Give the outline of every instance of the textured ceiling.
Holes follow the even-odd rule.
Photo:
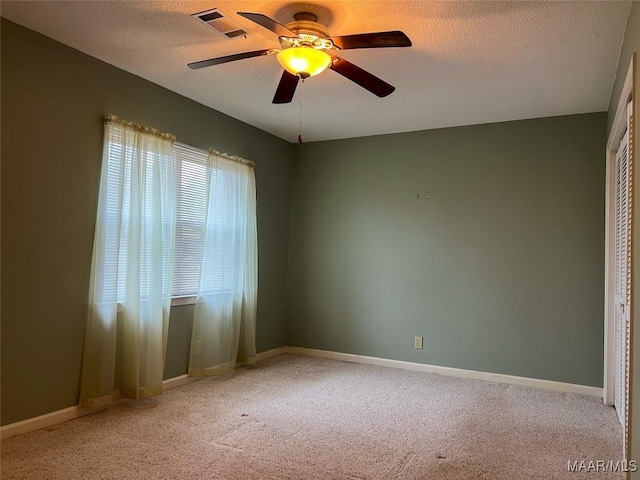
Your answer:
[[[213,0],[209,1],[135,1],[25,2],[1,1],[2,16],[116,66],[292,142],[297,138],[299,89],[290,105],[272,105],[271,101],[282,71],[275,57],[253,58],[195,71],[187,68],[189,62],[258,49],[278,47],[276,35],[235,14],[238,10],[264,13],[285,24],[296,10],[314,9],[335,35],[391,30],[403,30],[414,41],[411,48],[351,50],[340,52],[345,58],[397,87],[397,91],[381,100],[331,70],[307,80],[302,88],[304,100],[303,134],[306,141],[312,141],[607,110],[631,2],[546,1],[542,2],[444,2],[400,0],[378,1],[323,1],[295,4],[284,2]],[[247,38],[226,39],[189,15],[215,6],[230,16],[248,32]]]

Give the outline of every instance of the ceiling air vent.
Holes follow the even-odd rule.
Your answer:
[[[216,8],[193,14],[192,16],[204,23],[222,35],[228,38],[233,38],[241,36],[246,36],[247,32],[241,28],[239,24],[234,21],[227,15]]]

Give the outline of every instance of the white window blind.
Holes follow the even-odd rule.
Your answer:
[[[240,292],[242,288],[242,275],[240,271],[244,262],[239,261],[239,255],[244,253],[235,251],[240,243],[237,237],[244,232],[245,213],[240,200],[246,198],[247,181],[246,168],[241,168],[237,162],[223,157],[216,157],[215,163],[208,165],[208,152],[182,144],[176,143],[174,147],[175,170],[177,190],[176,223],[176,234],[172,283],[172,297],[192,296],[198,293],[201,279],[208,293],[219,293]],[[208,250],[207,261],[203,262],[203,255],[205,236]],[[204,234],[207,214],[209,225],[208,237]],[[203,263],[206,271],[201,272]]]
[[[172,282],[172,297],[178,297],[195,295],[198,291],[203,250],[207,201],[207,152],[180,144],[174,144],[174,151],[177,201],[176,210],[176,233]]]
[[[169,186],[169,171],[160,159],[162,151],[152,144],[159,141],[152,137],[136,137],[135,132],[122,128],[113,127],[109,131],[109,138],[105,145],[107,163],[107,189],[103,204],[105,224],[103,232],[104,254],[102,269],[104,273],[95,284],[99,302],[124,302],[126,293],[126,282],[130,250],[134,248],[139,278],[139,291],[136,295],[143,299],[148,297],[152,273],[148,270],[152,260],[162,265],[169,265],[169,249],[163,248],[157,252],[151,240],[160,212],[154,210],[157,206],[152,199],[162,196],[161,206],[163,210],[171,208],[168,194],[166,190]],[[135,224],[140,230],[140,238],[131,246],[129,230],[132,226],[132,208],[133,204],[140,206],[135,208]],[[162,245],[169,245],[170,228],[162,228]],[[133,194],[131,190],[132,181],[141,188]]]
[[[235,251],[239,236],[245,227],[239,223],[245,217],[241,216],[239,199],[246,197],[247,179],[243,169],[234,161],[221,157],[216,159],[213,166],[207,166],[208,152],[183,144],[175,143],[173,149],[175,189],[176,226],[171,286],[172,297],[185,297],[197,295],[199,288],[205,238],[205,224],[209,215],[210,230],[208,239],[209,259],[206,263],[203,283],[210,293],[238,292],[242,290],[241,262],[236,258],[240,253]],[[128,253],[127,236],[120,223],[127,225],[131,210],[131,195],[128,187],[130,183],[132,150],[124,139],[114,136],[109,139],[107,147],[108,153],[107,225],[105,236],[107,256],[105,263],[105,278],[112,279],[104,284],[104,297],[123,302],[126,290],[126,277],[117,273],[125,271]],[[152,185],[153,168],[142,169],[148,185]],[[154,214],[143,207],[140,218],[143,224]],[[150,247],[143,241],[141,247],[141,255],[151,255]],[[207,209],[208,202],[216,207]],[[123,163],[120,158],[124,155],[127,160]],[[145,195],[154,195],[150,189]],[[140,292],[144,298],[146,292]]]
[[[210,160],[211,162],[208,172],[210,176],[208,184],[209,206],[207,214],[206,250],[202,264],[204,269],[201,275],[200,294],[242,293],[243,288],[245,261],[245,247],[247,231],[247,203],[249,184],[248,174],[250,169],[235,161],[215,154]]]

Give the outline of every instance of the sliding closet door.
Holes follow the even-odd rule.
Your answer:
[[[624,450],[626,453],[628,438],[628,412],[629,390],[631,292],[631,259],[632,179],[632,168],[629,152],[630,145],[629,141],[630,123],[622,139],[616,155],[616,175],[615,248],[615,370],[614,403],[619,421],[623,428],[624,440]]]

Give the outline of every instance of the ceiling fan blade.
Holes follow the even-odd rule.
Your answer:
[[[295,93],[297,85],[301,77],[292,74],[285,70],[284,70],[273,99],[272,103],[277,104],[283,104],[291,102]]]
[[[297,38],[298,35],[287,28],[283,25],[272,19],[262,14],[257,13],[245,12],[237,12],[237,14],[252,21],[265,28],[271,31],[279,36]]]
[[[360,34],[332,37],[331,39],[335,45],[341,49],[374,48],[397,47],[408,47],[412,46],[411,40],[402,31],[389,31],[387,32],[381,32]]]
[[[198,69],[211,66],[230,62],[243,59],[266,55],[271,51],[269,50],[258,50],[256,51],[246,52],[232,55],[214,58],[191,63],[188,64],[188,67],[192,69]]]
[[[328,67],[340,74],[369,91],[379,97],[385,97],[391,94],[396,88],[370,73],[342,58],[334,57],[335,62]]]

